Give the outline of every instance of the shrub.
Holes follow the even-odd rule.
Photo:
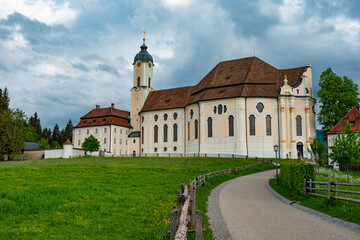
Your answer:
[[[279,178],[284,185],[291,190],[292,194],[295,195],[299,195],[303,193],[303,183],[304,179],[314,179],[315,175],[315,169],[313,164],[305,163],[304,162],[299,160],[297,161],[292,160],[290,161],[285,161],[281,163],[280,169],[281,169],[280,173]]]

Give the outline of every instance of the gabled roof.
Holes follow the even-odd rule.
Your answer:
[[[82,119],[99,117],[114,116],[128,119],[130,115],[130,112],[117,109],[112,107],[107,107],[109,108],[97,108],[92,110],[88,113],[85,115],[80,118]]]
[[[327,132],[328,135],[333,134],[338,134],[336,133],[345,131],[345,129],[346,121],[350,122],[354,122],[354,127],[351,127],[351,129],[358,131],[360,130],[360,115],[359,106],[355,106],[357,107],[354,107],[337,123],[331,130]]]
[[[110,107],[106,108],[97,108],[93,109],[88,113],[80,118],[80,122],[73,128],[88,127],[97,126],[112,125],[116,125],[126,127],[130,127],[129,123],[130,121],[129,117],[130,113],[130,112],[117,109],[113,107]]]
[[[277,97],[283,84],[285,74],[287,75],[288,83],[291,87],[297,84],[301,81],[301,77],[308,67],[307,66],[296,68],[280,70],[275,68],[267,63],[256,57],[245,58],[221,62],[216,65],[198,84],[194,86],[156,91],[151,92],[147,98],[141,112],[166,109],[184,107],[189,104],[201,101],[239,97]]]

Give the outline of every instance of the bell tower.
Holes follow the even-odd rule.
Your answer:
[[[133,131],[140,131],[140,118],[139,114],[149,93],[153,90],[153,69],[154,65],[152,56],[147,52],[147,48],[148,48],[145,44],[145,30],[144,33],[143,43],[140,48],[140,52],[135,56],[133,64],[134,68],[133,82],[133,86],[131,90],[131,126],[133,127]]]

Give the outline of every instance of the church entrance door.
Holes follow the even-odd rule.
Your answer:
[[[136,156],[136,151],[134,149],[133,153],[133,156]]]
[[[297,144],[297,148],[298,158],[303,158],[303,143],[302,142],[298,142]]]

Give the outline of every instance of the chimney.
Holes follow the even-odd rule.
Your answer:
[[[115,104],[113,103],[111,103],[111,108],[115,108]]]
[[[96,105],[96,109],[100,109],[100,105]]]

